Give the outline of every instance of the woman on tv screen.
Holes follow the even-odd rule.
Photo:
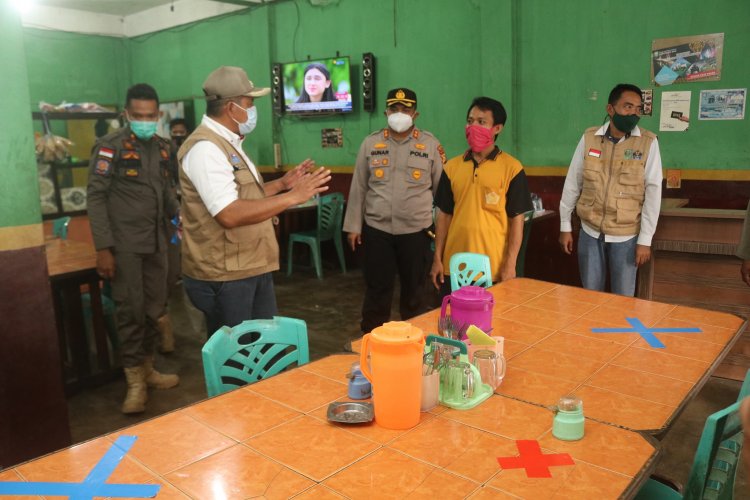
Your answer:
[[[325,65],[318,63],[311,63],[304,69],[304,85],[300,97],[296,102],[299,103],[334,101],[336,100],[331,87],[330,73]]]

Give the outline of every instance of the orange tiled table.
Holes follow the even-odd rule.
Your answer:
[[[356,355],[335,355],[157,418],[0,472],[0,481],[81,482],[121,434],[139,437],[109,478],[108,483],[161,484],[158,499],[187,498],[292,498],[400,498],[404,497],[443,498],[565,497],[612,498],[631,495],[651,471],[657,452],[652,440],[640,434],[588,420],[584,440],[569,443],[551,437],[552,413],[544,408],[497,395],[472,410],[460,411],[440,407],[423,415],[419,425],[407,431],[384,430],[375,423],[355,426],[326,422],[327,404],[346,395],[345,375]],[[518,455],[515,439],[538,440],[544,453],[570,453],[575,463],[571,466],[551,467],[552,478],[529,478],[523,469],[501,469],[496,458]]]
[[[687,402],[697,393],[747,325],[743,319],[730,314],[613,295],[535,280],[519,278],[489,288],[495,299],[492,334],[505,337],[504,349],[508,366],[506,376],[497,393],[538,405],[554,405],[560,396],[573,392],[583,399],[585,416],[629,429],[658,434],[665,431]],[[646,327],[666,328],[698,327],[703,333],[656,334],[666,348],[653,348],[636,333],[592,333],[591,328],[630,328],[627,317],[638,317]],[[427,332],[435,332],[440,310],[434,310],[409,321]]]

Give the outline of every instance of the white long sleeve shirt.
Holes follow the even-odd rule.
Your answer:
[[[651,246],[651,241],[655,232],[661,205],[662,165],[658,142],[656,138],[652,143],[648,154],[645,169],[645,199],[642,207],[640,231],[638,235],[637,245]],[[560,203],[560,210],[561,232],[572,232],[571,218],[581,193],[583,182],[583,172],[585,149],[583,135],[573,155],[566,178]],[[619,243],[631,239],[634,235],[615,236],[605,234],[605,242]],[[599,238],[599,231],[582,221],[582,229],[593,238]],[[609,121],[596,131],[595,135],[603,137],[609,126]],[[641,136],[640,129],[636,126],[631,132],[631,136]],[[625,136],[620,141],[625,141]]]

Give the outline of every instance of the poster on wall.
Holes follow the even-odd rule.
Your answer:
[[[740,120],[744,119],[744,115],[747,89],[719,89],[715,90],[704,90],[700,92],[699,111],[699,120]]]
[[[671,131],[678,132],[687,130],[689,125],[689,118],[691,95],[691,91],[671,91],[662,93],[661,102],[661,109],[659,131]]]
[[[722,63],[724,37],[723,33],[658,39],[653,40],[651,52],[652,59],[651,72],[651,79],[653,83],[660,86],[697,81],[715,81],[720,80]]]
[[[170,102],[168,103],[160,103],[159,107],[161,114],[158,123],[157,134],[164,138],[169,138],[170,134],[169,125],[170,121],[176,118],[185,118],[184,102]]]
[[[642,116],[652,116],[653,98],[653,89],[642,89]]]

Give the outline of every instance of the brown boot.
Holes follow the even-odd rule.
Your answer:
[[[174,351],[175,347],[175,342],[171,322],[169,316],[165,314],[158,319],[157,324],[158,329],[161,335],[161,340],[160,353],[170,353]]]
[[[128,388],[126,396],[122,406],[121,411],[126,414],[140,413],[145,411],[145,406],[147,399],[147,388],[143,366],[128,368],[124,368]]]
[[[148,387],[160,389],[169,389],[179,384],[179,377],[174,374],[161,374],[153,368],[153,358],[147,357],[141,367],[143,368],[145,381]]]

